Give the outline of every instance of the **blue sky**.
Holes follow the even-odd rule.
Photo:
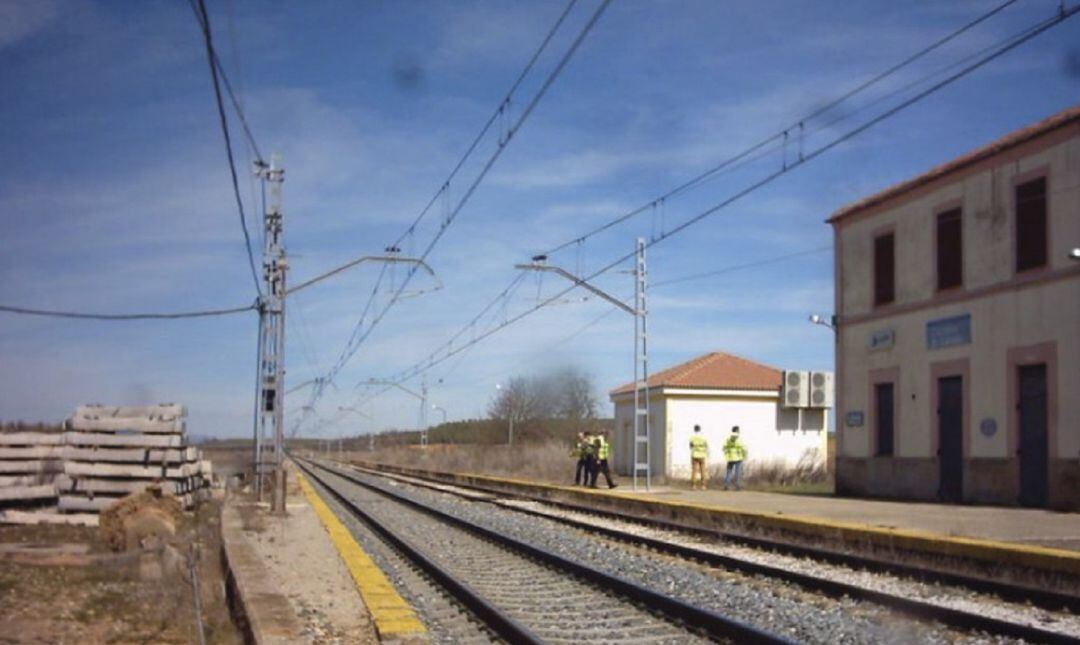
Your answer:
[[[992,2],[722,2],[615,0],[429,258],[444,288],[395,304],[318,404],[319,416],[337,420],[337,407],[357,402],[356,383],[405,370],[447,340],[515,277],[513,265],[648,201],[800,117],[996,5]],[[113,313],[242,306],[254,300],[199,28],[187,2],[0,1],[0,231],[0,304]],[[286,239],[294,283],[360,255],[378,252],[401,234],[442,182],[565,5],[552,1],[254,3],[210,0],[216,45],[262,149],[284,154]],[[1080,91],[1080,20],[1071,20],[649,251],[650,279],[654,282],[829,246],[832,232],[823,221],[834,209],[1077,102]],[[0,315],[0,419],[60,420],[83,402],[186,402],[192,433],[241,437],[250,432],[256,321],[252,315],[194,321],[105,323]],[[651,363],[655,370],[718,349],[781,367],[832,369],[832,337],[806,321],[807,313],[832,311],[832,259],[828,250],[777,263],[655,289],[650,298]],[[430,371],[431,400],[455,419],[482,415],[500,380],[573,364],[592,374],[601,393],[631,378],[632,319],[593,297],[584,301],[549,306]],[[289,303],[288,385],[323,374],[342,351],[379,272],[369,265],[299,294]],[[552,263],[589,273],[631,250],[635,236],[650,237],[723,199],[782,164],[778,152],[670,201],[660,208],[551,258]],[[1023,0],[834,115],[850,117],[831,127],[810,126],[803,145],[810,150],[890,104],[876,99],[1053,14],[1057,1]],[[511,104],[516,115],[598,3],[582,0]],[[416,402],[400,392],[363,405],[381,428],[416,424]],[[563,285],[553,277],[528,276],[496,318],[524,310]],[[450,193],[454,201],[496,144],[487,139]],[[631,276],[613,271],[598,278],[597,285],[619,295],[632,294]],[[403,244],[406,253],[426,246],[440,212]],[[320,427],[327,437],[370,425],[352,417]],[[241,175],[249,216],[258,216],[252,181]],[[251,158],[232,123],[243,172]],[[294,410],[306,401],[299,392],[288,399]]]

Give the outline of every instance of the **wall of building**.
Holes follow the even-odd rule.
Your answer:
[[[615,400],[615,431],[612,459],[615,470],[619,475],[632,476],[633,460],[633,421],[634,411],[633,394]],[[656,474],[664,473],[666,468],[666,438],[664,430],[667,426],[666,406],[664,398],[657,393],[652,393],[650,397],[650,462],[652,472]]]
[[[1048,363],[1051,506],[1080,506],[1080,396],[1080,323],[1080,264],[1067,258],[1070,249],[1080,245],[1080,136],[1053,141],[1050,147],[1033,145],[950,182],[924,190],[902,204],[842,223],[837,230],[841,324],[838,355],[838,490],[849,493],[927,499],[938,496],[936,378],[947,363],[965,373],[964,464],[964,500],[1015,504],[1019,489],[1018,440],[1015,373],[1018,362]],[[1013,195],[1015,182],[1045,171],[1048,181],[1049,267],[1014,275]],[[936,294],[935,214],[954,206],[962,207],[964,284],[958,289]],[[895,457],[875,457],[871,393],[874,379],[895,380],[896,426]],[[886,229],[895,231],[896,271],[896,303],[877,310],[872,305],[873,237]],[[971,343],[935,349],[928,348],[927,322],[969,314]],[[871,350],[873,335],[893,337],[890,345]],[[845,415],[862,413],[863,424],[853,427]]]
[[[816,450],[819,460],[825,460],[828,422],[824,415],[817,415],[813,421],[808,414],[803,427],[783,424],[778,413],[778,393],[734,392],[718,395],[713,391],[703,390],[696,393],[665,388],[664,395],[650,398],[653,428],[662,428],[661,432],[653,434],[653,461],[655,472],[674,477],[688,477],[690,468],[689,439],[695,424],[701,425],[710,446],[709,465],[723,465],[722,446],[734,424],[738,426],[749,453],[749,462],[782,462],[793,467],[809,450]],[[616,428],[621,429],[617,447],[616,464],[620,473],[629,474],[632,461],[632,401],[617,399],[615,407]]]

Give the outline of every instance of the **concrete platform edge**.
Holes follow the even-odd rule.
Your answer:
[[[239,513],[234,504],[227,499],[222,511],[222,556],[227,578],[227,594],[234,618],[244,633],[246,642],[258,645],[274,645],[300,642],[304,639],[301,626],[288,599],[274,588],[267,573],[254,549],[243,536],[242,521]]]
[[[511,492],[518,491],[542,498],[598,502],[611,511],[617,509],[645,516],[665,518],[707,527],[718,524],[741,525],[747,528],[788,532],[805,537],[837,541],[847,544],[863,544],[929,555],[965,559],[984,563],[1005,564],[1055,574],[1064,573],[1080,577],[1080,553],[1067,550],[974,538],[953,536],[906,529],[890,529],[805,516],[776,515],[715,506],[638,498],[602,490],[590,490],[531,481],[474,474],[432,471],[382,464],[357,462],[375,469],[407,475],[428,477],[451,483],[459,483],[498,488]]]
[[[385,574],[371,559],[348,530],[335,515],[304,475],[297,472],[297,480],[304,495],[315,511],[342,561],[348,570],[365,605],[371,616],[380,641],[409,640],[416,643],[422,639],[426,640],[427,629],[420,620],[414,608],[399,594]]]

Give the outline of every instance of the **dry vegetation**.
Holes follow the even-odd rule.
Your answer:
[[[233,644],[243,640],[231,621],[224,595],[224,576],[219,555],[220,547],[217,504],[208,503],[182,520],[175,538],[158,548],[111,553],[96,529],[60,526],[0,526],[0,643],[78,642],[83,643],[198,643],[191,565],[197,563],[204,632],[208,643]]]
[[[346,452],[346,458],[386,463],[431,470],[497,475],[560,484],[572,484],[576,462],[570,454],[570,441],[558,440],[524,443],[510,448],[505,445],[430,445],[426,451],[416,446],[393,446],[370,452]],[[788,467],[779,463],[751,465],[744,471],[744,483],[748,488],[781,492],[816,493],[832,493],[832,485],[824,464],[817,455],[807,453],[795,467]],[[722,481],[725,467],[718,464],[712,468],[711,476],[714,481]],[[689,487],[688,480],[678,478],[666,481],[659,477],[658,483]]]

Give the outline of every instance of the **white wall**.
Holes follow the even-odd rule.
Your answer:
[[[733,425],[740,425],[740,433],[749,453],[748,463],[782,461],[791,466],[797,463],[807,450],[817,449],[820,461],[825,459],[827,421],[815,430],[778,430],[778,393],[764,392],[724,392],[702,390],[690,391],[665,388],[663,395],[655,394],[650,399],[653,424],[652,459],[654,472],[676,477],[688,477],[690,468],[689,439],[695,424],[700,424],[710,447],[709,464],[723,464],[722,446]],[[632,397],[615,400],[615,419],[617,435],[615,463],[619,473],[629,474],[632,463]]]
[[[733,425],[740,425],[740,435],[748,451],[747,463],[782,462],[790,466],[795,465],[807,450],[818,449],[818,459],[825,460],[825,431],[781,430],[777,429],[778,413],[778,396],[764,399],[726,397],[702,398],[671,398],[668,403],[671,417],[669,471],[672,476],[689,476],[690,463],[689,442],[695,424],[699,424],[709,444],[708,465],[724,463],[722,447]]]
[[[615,403],[615,427],[612,459],[616,472],[622,475],[632,475],[633,461],[633,415],[634,411],[633,394],[618,398]],[[650,396],[650,460],[652,473],[664,473],[666,465],[666,407],[664,398],[657,393]]]

